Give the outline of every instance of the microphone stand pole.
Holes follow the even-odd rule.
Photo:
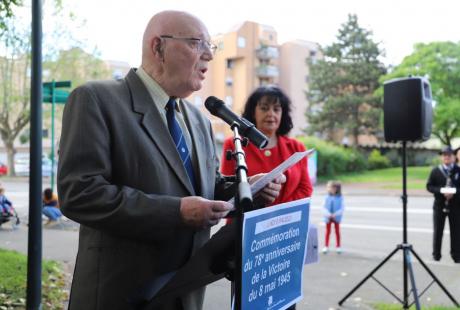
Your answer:
[[[242,278],[242,231],[244,210],[251,210],[253,201],[250,187],[247,176],[247,167],[245,159],[245,154],[242,147],[243,145],[247,145],[248,141],[246,138],[242,139],[238,133],[239,126],[235,121],[231,126],[234,135],[233,142],[234,140],[235,151],[232,155],[236,163],[235,174],[238,184],[238,188],[235,197],[235,219],[236,223],[235,227],[236,231],[235,252],[235,264],[233,284],[234,288],[234,310],[241,310]]]

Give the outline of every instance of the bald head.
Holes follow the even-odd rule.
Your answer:
[[[210,37],[207,29],[203,23],[196,17],[186,12],[174,11],[164,11],[153,16],[149,22],[144,33],[143,42],[142,62],[141,66],[146,73],[156,81],[169,96],[184,98],[188,96],[193,92],[199,90],[202,86],[208,66],[208,62],[212,60],[213,56],[209,41]]]
[[[155,44],[154,40],[162,35],[171,35],[180,37],[189,36],[197,29],[206,29],[205,25],[195,16],[189,13],[181,11],[164,11],[154,15],[150,20],[143,35],[142,54],[142,61],[143,67],[152,61],[153,48]]]

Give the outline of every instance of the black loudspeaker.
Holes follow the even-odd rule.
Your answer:
[[[432,116],[432,98],[430,85],[427,79],[420,77],[410,77],[406,78],[394,79],[384,83],[384,134],[386,142],[428,140],[431,134]]]

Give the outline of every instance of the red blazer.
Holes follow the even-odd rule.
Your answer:
[[[261,150],[249,142],[248,146],[243,148],[246,156],[246,161],[248,168],[248,177],[260,173],[265,173],[270,171],[292,155],[293,153],[305,151],[304,145],[297,140],[283,136],[278,136],[278,144],[274,147],[270,149]],[[281,190],[278,198],[273,203],[273,205],[291,201],[311,196],[313,190],[308,173],[307,158],[304,158],[299,162],[284,173],[287,179]],[[235,175],[235,160],[226,160],[225,155],[226,150],[234,150],[234,146],[232,138],[228,138],[224,141],[223,150],[223,154],[221,162],[221,172],[225,175]]]

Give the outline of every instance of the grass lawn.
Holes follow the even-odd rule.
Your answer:
[[[392,168],[375,170],[339,175],[333,178],[343,182],[344,183],[361,183],[374,184],[384,189],[398,189],[402,188],[402,170],[401,166],[396,168]],[[432,168],[430,167],[407,167],[407,189],[425,189],[427,179]],[[324,182],[328,180],[320,177],[320,182]]]
[[[375,307],[376,310],[398,310],[402,309],[401,306],[401,304],[394,305],[390,304],[376,304]],[[456,307],[436,306],[427,307],[421,306],[421,309],[424,310],[452,310],[459,309]],[[415,306],[412,306],[408,309],[413,310],[417,309],[416,308]]]
[[[26,292],[27,256],[14,251],[0,249],[0,309],[26,309],[25,304]],[[52,310],[64,309],[64,303],[68,297],[64,289],[66,285],[64,275],[59,264],[54,261],[43,261],[42,270],[42,308]]]

